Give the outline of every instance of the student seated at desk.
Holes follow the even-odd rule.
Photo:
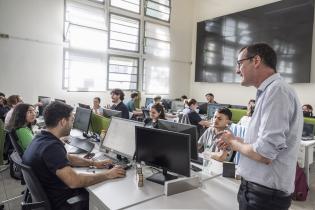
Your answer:
[[[0,94],[0,118],[4,123],[5,117],[5,116],[10,109],[10,108],[7,104],[7,102],[5,96],[1,95],[1,92]]]
[[[303,112],[303,116],[306,117],[313,117],[313,107],[309,104],[304,104],[302,107]]]
[[[109,160],[99,161],[88,160],[74,155],[68,154],[60,138],[69,135],[74,121],[73,108],[70,106],[61,102],[53,102],[47,106],[44,112],[44,120],[48,130],[42,130],[40,134],[36,135],[35,137],[24,153],[23,158],[22,157],[23,163],[31,167],[35,173],[47,195],[53,209],[63,210],[64,209],[71,209],[66,202],[66,200],[78,194],[88,196],[87,192],[84,188],[106,180],[125,176],[125,171],[119,166],[115,166],[110,170],[95,174],[84,174],[76,173],[71,166],[75,166],[103,168],[112,161]],[[88,209],[88,202],[82,206],[82,209]]]
[[[206,120],[202,120],[202,119],[196,111],[198,106],[197,103],[198,102],[194,99],[190,99],[188,102],[188,104],[190,111],[188,114],[188,119],[189,117],[190,124],[195,125],[197,126],[199,131],[202,130],[203,127],[208,127],[210,126],[210,122]]]
[[[11,118],[15,107],[18,103],[22,103],[23,102],[21,97],[18,95],[12,95],[8,97],[7,101],[10,108],[10,109],[6,114],[5,120],[4,122],[4,126],[6,130],[10,130],[12,129],[9,124]]]
[[[31,142],[33,138],[33,135],[32,126],[36,120],[36,114],[35,109],[32,105],[28,104],[24,104],[22,103],[15,106],[12,116],[9,123],[9,127],[16,130],[15,131],[18,138],[18,142],[17,143],[19,144],[23,151],[25,151],[28,146]]]
[[[219,108],[215,113],[213,119],[213,126],[209,127],[203,134],[199,139],[198,144],[198,151],[203,153],[205,159],[209,159],[211,158],[221,162],[230,160],[230,159],[232,155],[233,151],[229,151],[219,150],[216,146],[215,142],[217,134],[227,129],[231,121],[232,117],[232,112],[227,108]]]
[[[158,128],[158,120],[161,119],[165,119],[164,107],[160,104],[159,103],[154,105],[153,105],[150,110],[150,118],[145,119],[144,123],[145,123],[144,127]]]
[[[254,112],[255,105],[255,101],[256,100],[252,99],[248,102],[247,109],[247,114],[241,118],[237,124],[241,125],[245,127],[248,127],[249,124],[252,116]]]
[[[190,99],[185,99],[184,102],[184,108],[182,112],[183,115],[185,115],[189,113],[191,111],[188,104],[189,100]]]
[[[149,104],[146,108],[150,110],[153,105],[156,104],[162,104],[161,101],[162,100],[161,96],[156,96],[153,98],[153,102]]]
[[[93,113],[103,116],[104,115],[104,111],[102,107],[100,105],[101,100],[100,97],[95,97],[93,100],[93,107],[92,109]]]
[[[113,105],[109,108],[113,110],[121,111],[122,113],[121,117],[127,119],[129,119],[129,112],[127,107],[123,102],[125,94],[124,93],[121,89],[113,89],[111,92],[111,97]]]
[[[132,93],[131,94],[130,99],[126,104],[127,107],[129,112],[130,112],[135,116],[139,116],[143,115],[141,109],[136,109],[135,104],[135,102],[138,98],[139,100],[139,94],[136,92]]]

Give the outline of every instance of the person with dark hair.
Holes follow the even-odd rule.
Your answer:
[[[86,196],[88,201],[88,193],[84,188],[106,180],[125,176],[125,171],[121,166],[116,166],[111,169],[95,174],[87,174],[77,173],[71,166],[86,167],[92,166],[98,168],[105,168],[106,164],[110,164],[111,160],[97,161],[82,158],[78,156],[67,153],[63,142],[60,138],[69,135],[74,121],[73,108],[70,106],[64,103],[56,101],[49,104],[45,109],[43,115],[47,130],[42,130],[40,134],[36,135],[35,137],[24,153],[22,159],[23,163],[31,167],[46,193],[53,209],[64,210],[71,208],[66,201],[70,198],[77,195]],[[88,209],[89,205],[88,202],[81,204],[82,209]]]
[[[165,121],[165,115],[164,108],[161,104],[157,103],[152,106],[150,110],[150,118],[145,119],[144,124],[145,122],[145,127],[158,128],[158,120],[160,119],[164,119]]]
[[[151,108],[153,105],[158,103],[161,104],[161,100],[162,100],[161,96],[156,96],[153,98],[153,102],[148,105],[147,108],[147,109],[151,109]]]
[[[236,72],[241,76],[241,86],[253,86],[257,89],[255,110],[252,117],[244,139],[234,136],[230,131],[224,131],[218,142],[218,148],[223,149],[230,148],[240,153],[240,158],[238,166],[238,173],[242,178],[238,194],[239,210],[252,209],[284,210],[289,209],[295,181],[297,158],[301,140],[303,125],[303,116],[299,100],[295,92],[281,77],[276,71],[277,57],[275,52],[269,45],[262,43],[247,46],[241,49],[238,56]]]
[[[16,105],[23,102],[20,96],[18,95],[12,95],[7,98],[8,107],[9,105],[10,109],[7,113],[5,117],[4,125],[6,130],[10,130],[11,128],[9,127],[9,123],[12,116],[12,114]]]
[[[313,117],[313,107],[309,104],[304,104],[302,107],[303,112],[303,116],[306,117]]]
[[[217,103],[214,99],[214,95],[212,93],[208,93],[206,94],[205,95],[206,99],[208,104],[216,104]]]
[[[92,109],[93,113],[103,116],[104,112],[103,108],[100,106],[101,99],[99,98],[101,97],[95,97],[93,100],[93,107]]]
[[[182,101],[184,101],[185,100],[189,98],[185,95],[182,95],[180,99]]]
[[[5,121],[5,117],[7,113],[10,109],[10,108],[7,104],[6,98],[4,96],[0,96],[0,120],[4,121],[3,122]]]
[[[216,110],[216,111],[213,118],[213,123],[203,134],[199,139],[198,142],[198,150],[199,152],[203,152],[204,159],[211,160],[209,159],[214,159],[221,162],[226,161],[228,161],[231,157],[233,151],[231,151],[221,150],[217,148],[215,143],[216,137],[219,133],[225,130],[229,130],[229,125],[231,122],[232,116],[232,112],[227,108],[220,108]]]
[[[17,143],[19,144],[23,151],[25,151],[28,146],[31,142],[33,138],[34,134],[33,133],[32,126],[36,119],[36,114],[35,109],[32,105],[28,104],[21,103],[21,104],[16,105],[9,123],[9,127],[13,129],[15,129],[16,134],[18,138],[18,142]]]
[[[110,108],[110,109],[120,111],[122,112],[122,118],[129,119],[129,112],[127,107],[123,102],[125,94],[124,93],[121,89],[113,89],[111,92],[111,97],[113,105]]]
[[[237,124],[242,125],[240,126],[248,127],[249,124],[252,116],[254,112],[255,105],[255,101],[254,99],[250,99],[249,103],[248,101],[247,110],[247,114],[241,118]]]
[[[137,117],[138,116],[142,116],[143,114],[141,110],[137,109],[136,109],[135,105],[135,101],[139,99],[139,94],[136,92],[132,92],[134,93],[131,93],[130,97],[131,97],[129,101],[126,104],[127,107],[129,112],[133,114],[133,116]]]
[[[187,114],[190,122],[190,124],[195,125],[199,128],[198,129],[199,133],[201,133],[203,128],[209,127],[210,125],[209,121],[205,120],[202,120],[198,113],[196,112],[197,106],[198,108],[197,101],[194,99],[190,99],[188,102],[188,107],[189,105],[190,112]]]

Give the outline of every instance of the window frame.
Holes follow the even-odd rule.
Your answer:
[[[136,12],[122,8],[111,5],[112,0],[109,0],[109,7],[115,8],[121,10],[125,12],[129,12],[135,14],[141,15],[142,0],[139,0],[139,12]]]
[[[150,18],[160,21],[167,22],[165,23],[170,23],[171,15],[171,11],[172,9],[171,4],[172,6],[171,2],[172,4],[171,0],[169,0],[169,4],[170,2],[169,6],[167,6],[158,2],[157,2],[153,0],[144,0],[144,16]],[[164,20],[159,18],[147,15],[147,3],[148,1],[152,1],[154,3],[167,7],[169,7],[170,11],[168,20]],[[159,10],[154,10],[157,11]]]
[[[109,88],[109,76],[110,72],[109,70],[110,62],[110,57],[119,57],[133,59],[137,60],[137,69],[136,78],[137,76],[136,85],[136,89],[123,89],[121,90],[130,91],[134,91],[139,89],[139,74],[140,70],[139,66],[140,62],[140,58],[139,57],[135,57],[131,56],[118,54],[110,53],[107,57],[107,76],[106,81],[107,79],[106,89],[109,90],[114,90]],[[116,81],[119,82],[125,82],[123,81]],[[132,75],[134,74],[129,74]]]

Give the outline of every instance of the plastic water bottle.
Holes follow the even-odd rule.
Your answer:
[[[209,147],[206,147],[204,151],[203,164],[203,173],[207,174],[211,174],[211,168],[212,162],[210,157],[211,151]]]

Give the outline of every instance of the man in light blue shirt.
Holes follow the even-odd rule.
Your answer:
[[[294,190],[294,184],[298,151],[301,139],[303,124],[303,117],[299,100],[295,92],[281,77],[276,71],[277,56],[274,50],[266,44],[254,44],[241,49],[238,58],[237,65],[237,72],[242,78],[241,85],[246,86],[253,86],[257,88],[256,107],[244,139],[238,138],[229,132],[225,132],[221,137],[218,143],[219,147],[224,148],[230,147],[234,150],[240,152],[240,159],[238,172],[242,177],[242,182],[238,193],[239,209],[252,209],[285,210],[289,209],[291,202],[291,194]]]

